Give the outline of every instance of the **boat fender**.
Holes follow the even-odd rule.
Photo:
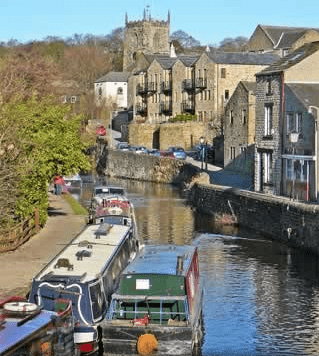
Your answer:
[[[152,334],[143,334],[141,335],[140,335],[137,341],[137,350],[138,354],[143,355],[151,355],[155,350],[156,352],[157,348],[158,343],[156,337]]]

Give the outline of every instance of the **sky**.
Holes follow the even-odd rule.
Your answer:
[[[234,38],[238,36],[250,37],[258,24],[297,27],[314,27],[319,28],[319,19],[318,15],[319,5],[319,0],[289,0],[270,0],[264,1],[254,0],[149,0],[21,0],[0,0],[0,42],[15,39],[22,43],[36,40],[40,41],[49,36],[57,36],[64,39],[76,34],[108,35],[116,28],[125,26],[125,13],[127,13],[129,21],[142,19],[144,10],[148,5],[152,18],[166,21],[169,10],[171,15],[171,23],[170,34],[178,30],[182,30],[200,41],[202,45],[219,45],[222,40],[229,37]]]

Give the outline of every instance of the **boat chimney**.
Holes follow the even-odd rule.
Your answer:
[[[179,274],[183,271],[183,256],[177,256],[177,260],[176,273]]]

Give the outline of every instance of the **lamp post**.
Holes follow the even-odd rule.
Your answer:
[[[205,139],[202,135],[202,137],[200,137],[200,148],[201,164],[201,169],[204,169],[204,164],[206,164],[206,170],[207,170],[206,153],[207,149],[207,145],[205,145]]]
[[[295,156],[294,158],[295,152],[295,146],[298,141],[299,137],[299,133],[294,131],[289,133],[289,140],[292,145],[293,149],[293,180],[292,195],[292,199],[296,198],[295,197],[295,177],[296,179],[295,170]]]

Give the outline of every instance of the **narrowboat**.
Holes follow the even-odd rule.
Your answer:
[[[200,282],[198,258],[198,252],[196,247],[171,245],[146,245],[122,273],[119,288],[112,296],[111,303],[105,319],[102,324],[102,337],[104,353],[154,355],[193,355],[199,348],[202,337],[202,305],[203,289]]]
[[[126,196],[126,192],[123,188],[119,187],[107,186],[99,186],[94,188],[90,205],[89,210],[89,222],[92,223],[95,219],[97,217],[105,215],[125,215],[127,216],[132,215],[133,206]]]
[[[0,356],[46,355],[57,356],[72,356],[76,355],[76,351],[74,347],[72,306],[70,300],[60,299],[54,301],[54,310],[50,311],[42,310],[38,305],[31,303],[20,297],[13,296],[1,301],[0,302]]]
[[[105,317],[111,295],[117,288],[119,281],[120,273],[135,256],[138,249],[138,242],[132,224],[123,221],[119,224],[106,222],[89,225],[54,257],[33,279],[29,301],[42,306],[47,310],[53,310],[55,298],[69,298],[72,302],[74,318],[75,318],[74,339],[76,345],[82,354],[92,354],[98,350],[99,334],[99,325]]]

